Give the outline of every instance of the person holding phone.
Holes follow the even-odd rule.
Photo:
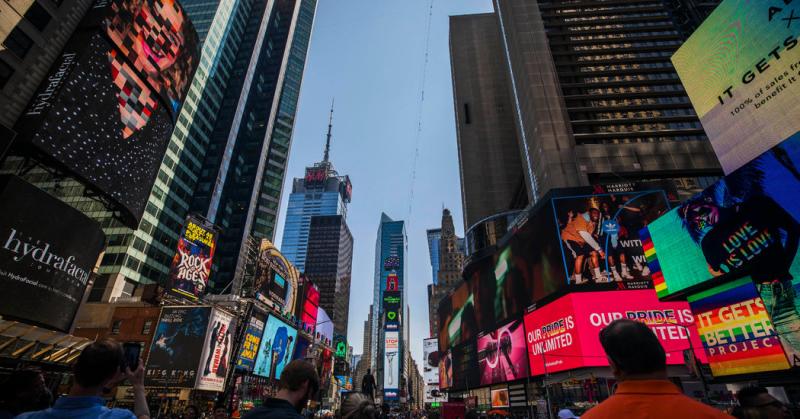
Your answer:
[[[146,399],[144,384],[144,365],[139,358],[134,363],[126,358],[126,353],[133,355],[133,349],[126,350],[120,343],[110,339],[96,341],[85,347],[74,365],[74,383],[69,395],[58,399],[52,408],[21,414],[18,418],[29,419],[81,418],[90,419],[150,419],[150,414]],[[130,381],[134,391],[134,411],[116,408],[107,408],[103,396],[104,390],[126,379]]]

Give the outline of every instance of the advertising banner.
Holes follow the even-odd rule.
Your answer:
[[[447,389],[453,386],[453,366],[452,353],[448,351],[444,353],[444,355],[440,357],[439,364],[439,387],[442,389]]]
[[[797,81],[800,70],[800,50],[797,37],[800,32],[800,23],[797,19],[798,10],[790,1],[766,2],[742,0],[725,0],[718,5],[715,10],[672,57],[673,64],[709,138],[716,154],[726,174],[732,172],[800,130],[800,98]]]
[[[211,307],[200,307],[179,306],[163,308],[151,345],[145,371],[145,385],[151,387],[163,387],[194,388],[197,380],[197,373],[205,347],[206,334],[212,309]]]
[[[179,239],[177,251],[173,259],[170,271],[171,291],[175,294],[196,301],[204,294],[208,282],[215,250],[218,232],[213,225],[194,216],[188,216]]]
[[[333,323],[330,318],[322,307],[319,307],[317,319],[316,332],[319,337],[323,338],[332,343],[333,341],[333,329],[334,331]]]
[[[225,388],[225,383],[230,366],[231,356],[236,326],[236,321],[233,315],[218,309],[213,309],[210,319],[208,330],[203,347],[201,362],[198,369],[196,389],[209,391],[222,392]]]
[[[426,384],[439,384],[439,359],[438,342],[436,338],[432,338],[430,339],[423,339],[423,346],[424,360],[423,369],[423,379]]]
[[[626,318],[647,324],[655,333],[665,350],[668,365],[684,365],[683,351],[692,347],[699,360],[705,363],[706,359],[691,310],[687,302],[660,302],[652,290],[633,290],[629,291],[615,291],[572,293],[527,314],[524,319],[531,375],[541,375],[547,373],[552,373],[584,367],[607,366],[608,362],[599,340],[599,332],[615,319]]]
[[[385,392],[390,389],[399,390],[400,370],[399,337],[399,333],[396,331],[385,331],[384,346],[384,363],[383,386]]]
[[[265,326],[266,314],[254,309],[247,325],[241,348],[236,363],[236,368],[247,372],[251,372],[255,366],[257,356]]]
[[[15,176],[5,175],[0,177],[0,290],[0,314],[5,318],[21,320],[65,332],[69,331],[92,272],[105,245],[105,236],[98,223],[67,204]]]
[[[301,321],[304,327],[312,333],[314,332],[316,325],[319,308],[319,302],[320,294],[318,288],[307,279],[304,287],[305,297],[303,303],[303,310],[301,318]]]
[[[481,374],[480,381],[481,386],[517,380],[528,376],[527,348],[523,323],[520,318],[505,325],[490,333],[479,336],[477,341],[478,359]]]
[[[260,376],[269,378],[274,371],[274,379],[279,379],[284,368],[291,360],[297,338],[297,330],[291,327],[277,317],[270,315],[267,321],[255,365],[254,374]]]
[[[660,297],[666,297],[706,283],[718,276],[733,280],[748,275],[756,285],[777,333],[785,340],[787,353],[800,353],[800,258],[797,253],[800,240],[800,134],[796,134],[786,141],[720,180],[648,226],[649,238],[646,243],[649,263],[654,273],[655,287]]]
[[[491,390],[491,404],[492,408],[506,408],[510,406],[509,399],[509,395],[507,387],[502,389],[495,389]]]
[[[347,357],[348,348],[347,345],[346,336],[340,335],[335,335],[334,340],[335,357],[343,359]]]
[[[135,228],[143,213],[181,105],[199,61],[198,39],[194,27],[178,1],[152,0],[112,0],[95,3],[70,39],[16,126],[20,139],[26,139],[68,170],[90,184],[119,206],[124,220],[129,227]]]
[[[768,311],[753,282],[748,276],[689,297],[688,301],[694,313],[697,326],[714,376],[720,376],[782,370],[790,367],[779,336],[774,327]]]
[[[254,291],[256,299],[279,310],[284,313],[294,313],[300,274],[296,267],[288,261],[268,239],[262,239],[259,250],[259,254],[254,283]]]

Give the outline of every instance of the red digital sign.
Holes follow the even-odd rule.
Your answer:
[[[301,319],[304,328],[309,328],[313,331],[316,325],[319,306],[320,293],[316,286],[308,282],[306,286],[302,317]]]
[[[310,167],[312,168],[306,168],[305,181],[307,186],[310,184],[317,184],[321,183],[325,181],[327,177],[327,168]]]
[[[524,318],[529,364],[533,376],[585,367],[608,366],[608,361],[599,340],[599,332],[613,320],[627,318],[645,323],[652,329],[665,349],[668,365],[684,365],[683,351],[692,347],[699,360],[705,363],[706,359],[691,310],[687,302],[659,302],[654,290],[638,290],[572,293],[527,314]],[[691,334],[691,347],[688,339]]]
[[[385,291],[399,291],[399,280],[397,275],[393,273],[391,273],[387,276],[386,283],[386,287]]]

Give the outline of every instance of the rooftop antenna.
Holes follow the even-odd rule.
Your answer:
[[[332,121],[334,108],[334,104],[335,98],[332,99],[332,100],[329,118],[329,122],[327,134],[326,139],[326,144],[324,154],[323,162],[327,163],[329,160],[329,156],[332,128]]]

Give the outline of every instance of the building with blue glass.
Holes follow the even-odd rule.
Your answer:
[[[436,229],[427,229],[427,237],[429,253],[432,271],[432,284],[436,285],[438,282],[439,260],[439,249],[441,237],[441,227]]]

